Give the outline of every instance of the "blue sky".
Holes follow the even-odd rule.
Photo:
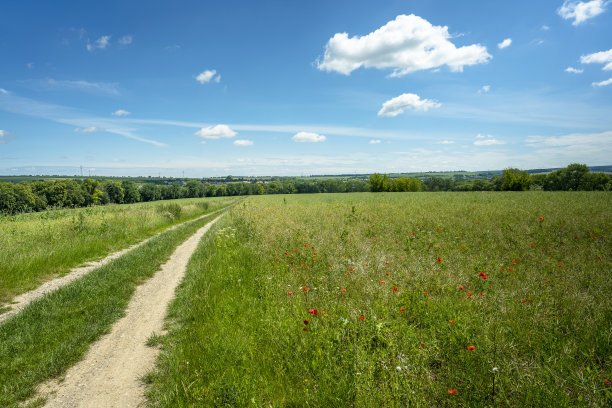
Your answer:
[[[107,175],[159,175],[197,177],[232,175],[292,175],[559,167],[575,162],[597,165],[612,164],[612,3],[604,0],[580,1],[371,1],[114,1],[22,1],[0,4],[0,174],[78,174]]]

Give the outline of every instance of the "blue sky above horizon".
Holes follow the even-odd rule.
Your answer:
[[[502,2],[408,1],[264,1],[101,2],[63,1],[24,1],[0,4],[0,174],[79,174],[82,165],[85,174],[184,176],[342,174],[358,173],[562,167],[575,162],[598,166],[612,163],[612,2],[555,0]]]

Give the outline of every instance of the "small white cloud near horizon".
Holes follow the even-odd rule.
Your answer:
[[[111,114],[114,116],[122,117],[127,116],[131,114],[131,112],[121,109],[119,109],[115,111]]]
[[[111,37],[111,35],[104,35],[106,36],[102,36],[99,38],[92,44],[88,42],[86,46],[86,47],[88,51],[92,51],[95,49],[105,49],[108,45],[110,41]]]
[[[606,3],[602,0],[594,0],[586,2],[580,1],[565,0],[562,6],[557,11],[558,15],[565,19],[574,19],[572,25],[576,26],[604,12]]]
[[[94,126],[89,126],[91,127],[81,128],[75,128],[74,131],[80,133],[92,133],[104,130]]]
[[[236,146],[246,147],[247,146],[251,146],[255,143],[253,141],[249,140],[236,140],[232,143]]]
[[[314,143],[323,142],[327,140],[327,139],[324,135],[320,135],[316,133],[308,132],[299,132],[293,136],[292,139],[294,142],[303,143]]]
[[[603,81],[598,82],[594,82],[593,81],[592,86],[597,87],[601,87],[606,86],[612,84],[612,77],[608,79]]]
[[[455,72],[462,72],[464,66],[486,63],[491,57],[484,46],[477,44],[457,47],[449,40],[453,37],[448,33],[448,26],[435,26],[425,19],[415,15],[399,15],[393,20],[367,35],[349,37],[348,32],[337,33],[326,43],[323,61],[317,60],[317,69],[327,71],[333,71],[346,75],[360,68],[392,69],[391,77],[400,77],[416,71],[439,68],[445,65]]]
[[[576,74],[580,74],[583,73],[584,70],[582,69],[577,69],[573,67],[567,67],[565,70],[565,72]]]
[[[118,43],[121,45],[128,45],[132,43],[133,41],[133,36],[131,35],[125,35],[118,40]]]
[[[217,74],[216,70],[206,70],[202,72],[196,77],[196,80],[201,84],[210,83],[208,82],[214,81],[215,83],[219,83],[221,78],[220,74]]]
[[[237,135],[237,132],[233,131],[229,126],[223,124],[219,124],[214,126],[204,127],[199,130],[194,134],[205,139],[214,139],[231,138]]]
[[[420,98],[417,94],[409,93],[405,93],[383,103],[382,107],[378,113],[378,116],[394,117],[399,115],[410,109],[414,109],[416,111],[426,111],[432,108],[438,108],[442,105],[435,101]]]
[[[443,141],[439,141],[435,143],[437,144],[452,144],[456,143],[454,141],[444,140]]]
[[[486,135],[478,134],[476,137],[477,140],[473,142],[475,146],[483,146],[502,145],[506,143],[502,141],[499,141],[493,137],[494,136],[488,134]]]
[[[503,49],[509,47],[512,43],[512,39],[510,38],[506,38],[501,42],[497,44],[497,45],[499,49]]]
[[[485,85],[481,87],[478,92],[479,94],[483,93],[487,93],[489,92],[491,87],[489,86],[491,85]]]
[[[608,50],[585,55],[581,56],[580,61],[583,64],[599,63],[606,64],[602,69],[605,71],[612,70],[612,49]]]
[[[373,139],[369,141],[369,144],[380,144],[381,142],[381,140],[379,139]]]

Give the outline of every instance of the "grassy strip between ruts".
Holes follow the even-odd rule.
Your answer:
[[[170,308],[169,333],[155,340],[162,348],[156,371],[148,376],[150,405],[169,407],[206,406],[428,407],[432,406],[603,407],[611,404],[610,370],[612,366],[610,281],[612,220],[609,215],[612,196],[608,193],[494,193],[358,194],[341,196],[251,197],[212,229],[191,259],[186,276]]]
[[[0,305],[11,300],[14,296],[37,287],[43,282],[68,271],[86,261],[95,259],[143,240],[168,227],[192,219],[227,205],[227,199],[207,198],[193,198],[156,202],[100,206],[75,209],[63,209],[10,216],[0,216],[0,290]]]
[[[136,286],[154,274],[169,257],[177,246],[197,230],[215,217],[219,213],[186,223],[173,230],[162,233],[141,247],[123,256],[33,303],[23,311],[0,326],[0,407],[11,407],[32,396],[37,385],[45,380],[61,375],[68,367],[82,358],[91,343],[110,330],[112,323],[121,318]]]

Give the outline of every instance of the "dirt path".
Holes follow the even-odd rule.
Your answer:
[[[139,407],[145,405],[144,388],[140,378],[153,368],[157,350],[146,345],[147,339],[155,333],[161,333],[168,305],[174,296],[175,290],[185,274],[187,263],[202,237],[221,215],[203,227],[175,250],[171,257],[153,277],[138,287],[126,310],[126,316],[115,323],[111,332],[92,344],[84,359],[69,369],[62,383],[52,381],[40,387],[40,396],[49,397],[45,407],[53,408],[58,407]]]
[[[61,277],[47,282],[35,289],[17,296],[9,303],[0,306],[11,309],[1,314],[0,315],[0,324],[25,308],[32,302],[78,279],[96,269],[143,245],[161,233],[174,229],[182,225],[186,222],[191,222],[215,213],[215,212],[204,215],[193,220],[186,221],[168,228],[140,242],[122,250],[112,253],[99,261],[87,262],[85,266],[78,267],[71,269],[67,275]]]

